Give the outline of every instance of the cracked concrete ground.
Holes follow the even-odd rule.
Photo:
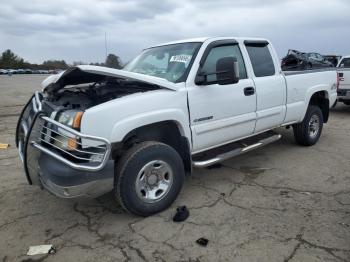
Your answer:
[[[124,212],[109,194],[94,200],[62,200],[38,188],[27,185],[14,143],[15,126],[19,112],[31,93],[38,88],[44,76],[19,75],[10,77],[0,75],[0,143],[9,143],[12,147],[0,151],[0,256],[1,262],[16,261],[250,261],[350,261],[350,107],[340,105],[332,110],[329,123],[325,126],[320,142],[312,147],[301,147],[295,144],[291,130],[279,129],[283,137],[280,141],[259,150],[235,158],[209,169],[195,170],[194,174],[187,178],[182,192],[171,208],[159,214],[146,218],[135,217]],[[25,256],[30,245],[54,244],[57,249],[56,255]],[[174,223],[171,219],[177,205],[188,205],[191,217],[183,223]],[[198,246],[195,241],[202,236],[210,240],[207,247]]]

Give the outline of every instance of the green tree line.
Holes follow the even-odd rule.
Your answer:
[[[1,53],[0,60],[0,69],[24,69],[41,70],[62,69],[66,69],[70,66],[63,60],[49,60],[45,61],[41,64],[37,64],[24,61],[24,59],[18,56],[9,49],[8,49]],[[90,65],[106,66],[111,68],[122,69],[122,62],[120,58],[114,54],[109,54],[106,59],[104,63],[90,63]],[[85,64],[86,63],[80,62],[74,62],[73,65]]]

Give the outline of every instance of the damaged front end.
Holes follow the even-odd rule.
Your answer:
[[[106,138],[80,133],[80,124],[83,119],[84,110],[120,97],[138,92],[143,92],[161,88],[157,85],[145,82],[117,77],[105,72],[99,73],[93,73],[85,71],[80,68],[72,68],[60,75],[51,77],[44,82],[44,88],[42,93],[36,92],[30,99],[24,108],[17,123],[16,134],[16,145],[19,151],[19,155],[23,163],[26,176],[29,184],[41,185],[52,193],[60,197],[67,198],[86,196],[95,197],[113,189],[114,171],[114,162],[111,158],[111,144]],[[96,66],[91,68],[95,70]]]
[[[41,185],[56,195],[65,198],[99,194],[95,189],[89,192],[88,189],[92,189],[98,179],[107,179],[111,177],[109,173],[113,172],[113,163],[109,163],[111,146],[108,140],[103,138],[86,135],[57,121],[49,117],[48,111],[44,109],[43,99],[41,95],[37,92],[29,101],[23,111],[17,124],[16,141],[20,157],[23,163],[26,176],[29,184],[37,185]]]

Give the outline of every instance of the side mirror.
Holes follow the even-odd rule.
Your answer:
[[[237,59],[234,57],[224,57],[220,59],[219,59],[216,64],[216,71],[214,72],[210,72],[200,71],[197,75],[195,79],[195,83],[198,85],[218,84],[221,85],[233,84],[238,83],[239,79],[239,69]],[[208,81],[208,75],[216,75],[216,81]]]
[[[237,59],[234,57],[225,57],[220,59],[219,59],[216,64],[216,69],[217,83],[220,85],[234,84],[239,82],[239,69]]]

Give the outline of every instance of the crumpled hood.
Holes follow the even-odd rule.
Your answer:
[[[95,82],[103,80],[106,76],[124,79],[129,79],[156,85],[173,90],[177,90],[179,88],[176,84],[161,78],[121,70],[98,66],[86,65],[81,65],[74,67],[72,67],[58,74],[50,76],[43,81],[42,84],[43,91],[54,92],[68,85],[74,85]]]

